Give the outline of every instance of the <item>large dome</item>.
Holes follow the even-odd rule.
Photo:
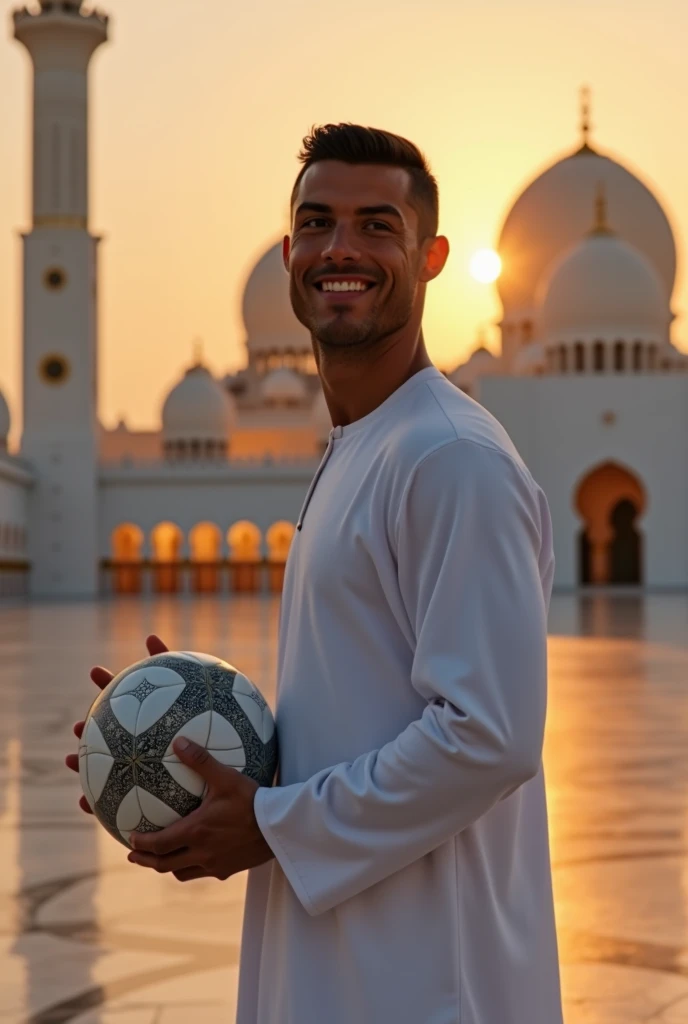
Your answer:
[[[675,280],[676,249],[669,221],[655,196],[637,177],[616,161],[597,152],[587,144],[575,153],[557,162],[533,181],[515,202],[504,222],[498,245],[504,268],[498,282],[498,290],[504,306],[504,320],[510,321],[521,316],[529,316],[533,306],[537,284],[552,262],[581,238],[588,223],[594,196],[600,184],[604,185],[608,203],[610,221],[623,237],[647,258],[659,275],[667,300],[671,297]]]
[[[289,293],[289,278],[284,266],[281,241],[268,249],[252,270],[244,290],[242,306],[243,317],[249,350],[255,354],[289,350],[312,353],[310,334],[297,319],[292,309]]]
[[[642,253],[609,231],[595,231],[558,260],[539,288],[537,297],[541,300],[540,333],[544,341],[551,343],[579,340],[605,340],[647,338],[660,342],[667,338],[670,319],[668,301],[663,283],[656,271]]]
[[[162,422],[163,440],[168,443],[189,442],[211,443],[222,445],[227,442],[234,420],[234,408],[233,399],[215,379],[205,366],[198,364],[188,369],[180,382],[169,393],[162,408]]]

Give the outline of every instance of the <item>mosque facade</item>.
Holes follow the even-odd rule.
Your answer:
[[[242,370],[217,380],[198,354],[162,403],[159,430],[104,429],[98,418],[97,385],[98,238],[88,228],[88,70],[92,55],[108,36],[108,18],[74,0],[42,0],[39,12],[24,8],[14,13],[14,36],[30,53],[34,74],[32,227],[23,238],[23,431],[18,452],[7,450],[11,412],[0,394],[0,597],[81,598],[107,594],[278,591],[302,501],[324,451],[331,425],[315,366],[310,337],[292,313],[279,243],[268,249],[250,274],[243,296],[246,360]],[[656,198],[637,176],[592,145],[586,121],[581,144],[536,177],[513,204],[504,221],[497,247],[505,268],[497,284],[503,308],[499,356],[481,347],[447,375],[470,399],[482,403],[505,425],[550,503],[554,524],[558,589],[617,585],[688,590],[688,358],[671,341],[677,251],[670,223]]]

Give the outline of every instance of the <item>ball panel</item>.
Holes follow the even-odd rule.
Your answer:
[[[88,781],[87,764],[87,758],[85,752],[79,756],[79,773],[81,786],[84,794],[92,810],[95,808],[95,801],[91,792]]]
[[[111,696],[120,696],[130,693],[140,685],[146,682],[155,687],[177,686],[185,681],[174,668],[150,664],[146,664],[126,673],[122,679],[113,680],[115,684]]]
[[[133,736],[136,734],[136,725],[140,708],[140,701],[130,693],[122,696],[116,696],[110,700],[110,706],[118,722],[127,732]]]
[[[236,693],[233,689],[232,693],[234,698],[250,722],[258,737],[262,739],[263,727],[263,708],[260,703],[256,700],[254,694],[247,695],[242,692]]]
[[[224,765],[228,765],[240,771],[244,770],[246,766],[246,757],[242,746],[234,749],[209,749],[209,753],[217,760]]]
[[[109,754],[95,753],[87,753],[84,759],[86,763],[86,771],[89,789],[95,803],[97,803],[101,796],[107,782],[109,776],[114,764],[114,760]]]
[[[246,676],[237,671],[232,686],[232,690],[235,696],[240,693],[249,696],[256,692],[256,689]]]
[[[137,787],[133,786],[119,804],[116,816],[116,826],[119,831],[130,831],[135,830],[141,819],[142,813],[137,794]]]
[[[210,733],[206,745],[209,748],[220,749],[234,749],[242,746],[241,738],[239,734],[232,724],[222,715],[217,711],[213,710],[211,713],[211,724]]]
[[[179,685],[156,689],[141,702],[135,729],[135,735],[141,735],[161,719],[177,700],[187,685],[183,682]]]
[[[172,744],[175,739],[182,736],[195,742],[202,746],[207,746],[211,725],[211,718],[212,712],[208,710],[184,723],[178,731],[174,733],[163,755],[165,761],[174,761],[179,763],[176,755],[173,750]]]
[[[153,825],[163,828],[168,826],[180,819],[181,815],[166,803],[161,800],[155,795],[140,787],[137,787],[137,793],[138,799],[143,816]]]
[[[179,652],[175,652],[176,656],[192,659],[204,667],[208,667],[216,665],[220,663],[220,659],[216,657],[202,653],[190,651],[183,651]]]
[[[94,718],[90,717],[87,722],[82,735],[81,741],[81,745],[90,752],[95,752],[109,754],[110,752],[107,742],[97,722]]]
[[[175,758],[174,760],[166,759],[163,762],[168,772],[180,787],[197,797],[201,797],[205,788],[205,782],[197,773],[192,771],[189,767],[181,763]]]

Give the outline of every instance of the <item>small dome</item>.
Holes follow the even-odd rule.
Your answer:
[[[271,404],[289,405],[303,403],[307,398],[307,388],[301,377],[293,370],[286,368],[279,368],[267,374],[262,383],[261,396],[266,403]]]
[[[311,421],[318,443],[326,443],[329,438],[329,434],[333,426],[331,417],[323,391],[320,389],[313,403],[311,414]]]
[[[188,369],[182,379],[170,392],[165,400],[162,411],[162,423],[163,441],[168,442],[191,441],[207,443],[226,444],[234,422],[235,411],[232,398],[205,366],[198,364]]]
[[[666,289],[654,268],[643,254],[611,232],[598,231],[590,234],[560,258],[538,288],[538,298],[541,302],[540,331],[543,340],[554,342],[598,338],[602,340],[650,336],[658,341],[666,337],[671,317]]]
[[[10,411],[4,395],[0,391],[0,449],[5,449],[7,446],[7,438],[9,434],[11,423]]]
[[[292,309],[289,292],[289,279],[283,261],[281,241],[268,249],[251,271],[243,293],[242,310],[249,351],[254,354],[288,350],[296,352],[312,352],[311,335],[297,319]]]
[[[516,376],[533,376],[545,373],[547,360],[545,346],[538,342],[533,342],[522,347],[517,354],[513,366],[513,371]]]
[[[450,374],[448,379],[459,388],[470,387],[480,377],[494,374],[500,372],[500,361],[485,346],[481,345],[474,350],[469,359],[458,367]]]

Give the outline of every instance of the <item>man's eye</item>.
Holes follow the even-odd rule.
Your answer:
[[[315,217],[303,222],[302,227],[306,228],[311,227],[321,227],[327,223],[326,218],[322,217]]]
[[[380,229],[390,231],[390,227],[387,223],[379,221],[370,221],[366,223],[366,227],[375,227],[376,230]]]

